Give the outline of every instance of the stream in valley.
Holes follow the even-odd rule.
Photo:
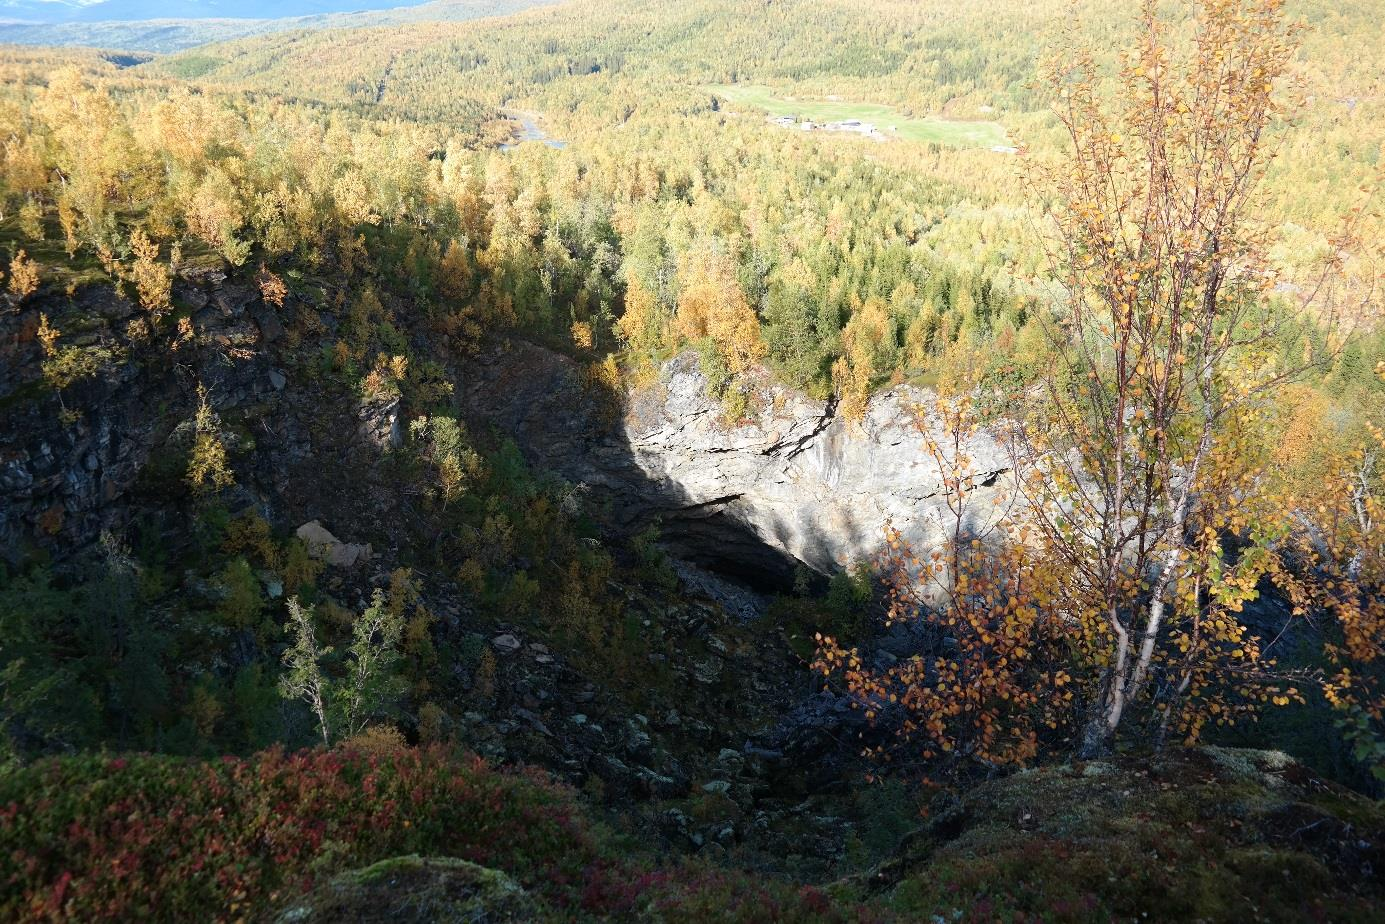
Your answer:
[[[520,130],[511,142],[501,145],[501,150],[511,150],[523,143],[533,141],[539,141],[550,147],[559,149],[567,147],[567,141],[551,138],[541,126],[541,117],[536,113],[518,110],[502,110],[503,115],[520,124]]]

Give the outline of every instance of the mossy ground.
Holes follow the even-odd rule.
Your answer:
[[[340,874],[318,889],[292,903],[275,918],[276,924],[323,924],[348,920],[360,924],[468,924],[536,921],[549,917],[549,913],[505,873],[453,858],[427,858],[411,855],[381,861],[367,867]]]
[[[1385,867],[1385,806],[1327,782],[1280,752],[1209,748],[1033,769],[982,784],[959,797],[944,793],[933,800],[926,827],[905,838],[893,860],[837,884],[824,914],[851,909],[873,921],[1379,921],[1385,889],[1379,870]],[[370,922],[558,920],[553,909],[533,899],[503,873],[460,861],[406,856],[338,876],[279,915],[277,922],[363,921]],[[713,793],[697,801],[701,815],[737,814],[725,796]],[[882,800],[901,797],[897,786],[876,787]],[[655,920],[652,903],[635,912],[634,920]]]
[[[907,919],[940,914],[948,920],[1106,921],[1115,920],[1379,921],[1385,816],[1382,806],[1326,782],[1278,752],[1206,748],[1146,758],[1060,766],[1022,773],[977,787],[960,801],[938,803],[929,831],[884,878],[893,884],[882,895],[887,906]]]

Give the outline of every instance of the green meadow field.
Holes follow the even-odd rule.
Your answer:
[[[1004,127],[994,122],[949,120],[932,118],[917,119],[905,117],[892,107],[887,105],[816,99],[791,99],[774,95],[775,91],[766,86],[747,84],[710,86],[709,91],[733,104],[761,109],[775,117],[792,116],[821,123],[854,119],[874,124],[885,136],[910,141],[931,142],[960,147],[991,147],[1009,145]]]

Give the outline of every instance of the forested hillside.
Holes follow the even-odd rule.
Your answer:
[[[0,46],[0,832],[0,917],[28,920],[226,919],[556,920],[1371,920],[1384,905],[1385,653],[1384,63],[1377,2],[1222,0],[1188,4],[736,0],[441,3],[264,25],[230,42],[219,25],[170,27],[200,43],[172,55]]]
[[[959,12],[945,4],[874,4],[867,19],[854,4],[789,3],[683,4],[676,10],[652,10],[646,4],[579,3],[486,26],[410,26],[373,33],[363,50],[352,33],[291,36],[215,47],[149,66],[214,85],[244,85],[391,114],[402,99],[408,112],[453,119],[459,97],[542,112],[556,135],[577,142],[577,150],[557,156],[596,180],[703,171],[706,189],[735,213],[749,211],[743,193],[725,189],[702,159],[730,164],[738,182],[777,197],[779,177],[835,161],[874,172],[883,190],[923,177],[953,189],[931,195],[903,194],[904,209],[870,207],[884,195],[853,179],[844,195],[830,187],[814,189],[810,212],[797,209],[699,230],[733,255],[765,320],[784,319],[786,329],[766,333],[799,383],[825,379],[833,360],[848,352],[831,327],[814,333],[796,308],[791,257],[754,238],[819,239],[789,232],[791,220],[832,221],[832,209],[877,225],[841,249],[864,266],[844,278],[837,260],[812,266],[810,291],[826,293],[836,307],[814,306],[847,320],[872,297],[891,299],[895,346],[862,345],[875,355],[866,378],[918,373],[936,327],[956,298],[921,292],[921,273],[914,273],[912,298],[898,288],[899,278],[841,285],[860,271],[875,276],[873,249],[925,239],[928,253],[960,270],[971,302],[997,297],[970,326],[987,328],[992,314],[1016,321],[1006,302],[1020,302],[1042,284],[1034,258],[1038,252],[1012,160],[988,151],[939,153],[923,145],[891,144],[862,157],[858,147],[765,132],[752,113],[723,114],[710,84],[768,82],[791,94],[887,103],[906,115],[999,119],[1033,157],[1045,157],[1058,140],[1033,76],[1045,41],[1054,40],[1063,5],[978,4]],[[1373,11],[1366,5],[1304,7],[1302,91],[1308,98],[1266,181],[1267,213],[1283,221],[1279,258],[1291,264],[1307,262],[1376,173],[1382,124],[1379,80],[1385,65],[1372,39]],[[1101,3],[1080,12],[1083,33],[1115,41],[1132,23]],[[955,341],[966,310],[954,315],[945,343]],[[671,308],[674,296],[665,289],[656,302]],[[775,151],[744,152],[741,141]],[[592,204],[610,209],[605,192]]]

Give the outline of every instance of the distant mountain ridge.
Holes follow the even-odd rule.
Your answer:
[[[272,19],[369,10],[381,10],[420,5],[424,0],[0,0],[0,17],[47,24],[90,22],[186,19]]]
[[[453,22],[492,16],[502,16],[560,0],[436,0],[424,3],[413,0],[188,0],[0,0],[0,44],[85,46],[124,51],[168,53],[210,43],[293,29],[349,28],[429,21]]]

